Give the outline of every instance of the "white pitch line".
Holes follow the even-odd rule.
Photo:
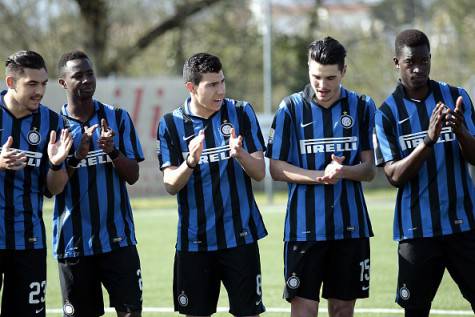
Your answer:
[[[376,314],[402,314],[405,312],[401,309],[373,308],[355,308],[355,313]],[[473,316],[473,311],[457,310],[449,310],[433,309],[429,312],[433,315]],[[174,309],[171,307],[143,307],[142,313],[173,313]],[[290,307],[266,307],[266,313],[290,313]],[[47,313],[54,314],[62,314],[64,310],[57,308],[47,309]],[[230,308],[226,307],[218,307],[217,310],[219,312],[228,312]],[[327,307],[319,307],[319,313],[327,313]],[[115,312],[114,308],[106,308],[105,311],[108,312]]]

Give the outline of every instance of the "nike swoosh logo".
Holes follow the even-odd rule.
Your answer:
[[[364,291],[368,290],[369,288],[369,286],[363,286],[362,289]]]
[[[407,118],[406,118],[397,122],[400,124],[401,124],[410,119],[409,117]]]
[[[301,123],[300,126],[303,128],[309,125],[313,124],[313,122],[311,122],[304,124],[305,123]]]
[[[36,310],[35,311],[36,315],[37,314],[43,311],[44,309],[44,307],[41,308]]]
[[[261,299],[257,301],[256,302],[256,306],[258,306],[262,301],[262,299]]]
[[[194,134],[192,135],[191,135],[187,137],[183,136],[183,140],[186,141],[187,141],[195,136]]]

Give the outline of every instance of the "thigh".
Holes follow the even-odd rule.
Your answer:
[[[265,311],[265,308],[262,301],[262,287],[261,268],[259,250],[257,242],[221,251],[218,251],[219,271],[224,285],[227,291],[230,305],[230,313],[235,316],[252,316],[257,315]]]
[[[442,279],[445,268],[445,259],[442,252],[440,241],[434,238],[423,238],[421,239],[414,239],[402,241],[398,244],[398,282],[396,300],[397,303],[404,308],[424,308],[430,306],[433,299]]]
[[[216,260],[216,251],[208,252],[198,252],[176,251],[174,263],[174,279],[173,283],[174,309],[182,314],[197,316],[207,316],[215,313],[220,290],[220,278],[217,271]]]
[[[101,280],[110,295],[110,300],[111,306],[115,308],[117,312],[140,312],[142,309],[142,277],[139,256],[135,246],[127,246],[99,256],[99,261]]]
[[[104,306],[100,278],[98,274],[99,270],[96,261],[96,256],[82,256],[80,257],[62,259],[58,260],[58,266],[63,302],[63,308],[64,316],[85,317],[92,317],[104,315]]]
[[[473,305],[475,305],[475,230],[463,233],[455,234],[445,239],[444,240],[445,251],[447,260],[447,269],[461,291],[464,297]]]
[[[284,248],[284,273],[285,277],[284,298],[290,302],[293,298],[298,297],[315,301],[319,301],[319,297],[320,289],[326,269],[325,263],[326,255],[328,248],[328,242],[324,241],[320,242],[286,242]]]
[[[3,276],[5,272],[8,258],[9,257],[8,253],[12,251],[6,250],[0,250],[0,291],[1,291],[3,283]]]
[[[369,296],[370,270],[370,251],[369,238],[363,238],[359,239],[350,239],[333,241],[329,242],[330,247],[326,261],[327,271],[324,278],[323,285],[322,297],[327,298],[333,298],[345,301],[351,301],[360,298],[366,298]]]
[[[46,270],[46,250],[18,250],[5,251],[9,254],[4,259],[4,285],[2,301],[2,316],[20,316],[24,317],[33,316],[38,317],[45,316]]]

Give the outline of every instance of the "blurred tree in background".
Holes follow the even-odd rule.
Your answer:
[[[218,55],[223,61],[229,96],[251,101],[258,111],[262,109],[262,56],[263,42],[258,19],[252,5],[260,0],[20,0],[14,1],[0,0],[0,24],[2,28],[0,54],[4,58],[18,49],[33,49],[41,53],[46,59],[53,76],[58,57],[64,52],[77,48],[85,50],[93,59],[99,76],[125,76],[138,77],[164,75],[180,76],[184,60],[194,53],[205,51]],[[470,39],[475,31],[475,1],[467,0],[444,1],[440,0],[383,0],[379,1],[309,0],[273,0],[274,7],[282,6],[284,12],[299,7],[303,8],[290,21],[282,23],[282,14],[274,17],[274,24],[281,23],[273,31],[272,54],[273,106],[277,106],[282,97],[300,89],[308,82],[306,48],[312,40],[330,35],[342,42],[348,50],[348,70],[344,80],[345,87],[372,96],[378,104],[394,87],[397,76],[392,63],[394,37],[403,28],[420,28],[429,35],[432,46],[432,77],[456,85],[475,85],[472,75],[475,62],[475,43]],[[370,7],[368,22],[363,28],[345,24],[341,17],[331,15],[332,5],[335,12],[344,7],[358,4]]]

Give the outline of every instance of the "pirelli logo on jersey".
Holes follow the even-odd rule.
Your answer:
[[[421,143],[423,143],[423,138],[427,135],[427,131],[421,131],[421,132],[405,135],[400,136],[399,139],[400,145],[402,150],[412,149],[416,147]],[[441,131],[439,138],[436,143],[441,143],[454,141],[457,138],[453,132],[451,127],[444,127]]]
[[[27,166],[38,167],[40,166],[43,153],[39,152],[25,151],[21,151],[26,154],[27,159],[27,163],[26,161]]]
[[[200,158],[199,164],[202,164],[227,160],[230,158],[230,146],[228,145],[224,145],[226,146],[217,147],[203,150],[203,151]],[[187,157],[189,152],[182,152],[184,160]]]
[[[300,140],[300,148],[301,154],[325,153],[329,153],[347,151],[356,151],[358,147],[358,137],[354,136],[349,137],[338,137],[330,138],[312,139]]]
[[[107,163],[112,162],[112,161],[108,155],[102,150],[97,150],[95,151],[90,151],[86,157],[82,160],[80,162],[75,168],[85,167],[98,165],[99,164],[103,164]],[[68,156],[69,159],[72,156]]]

